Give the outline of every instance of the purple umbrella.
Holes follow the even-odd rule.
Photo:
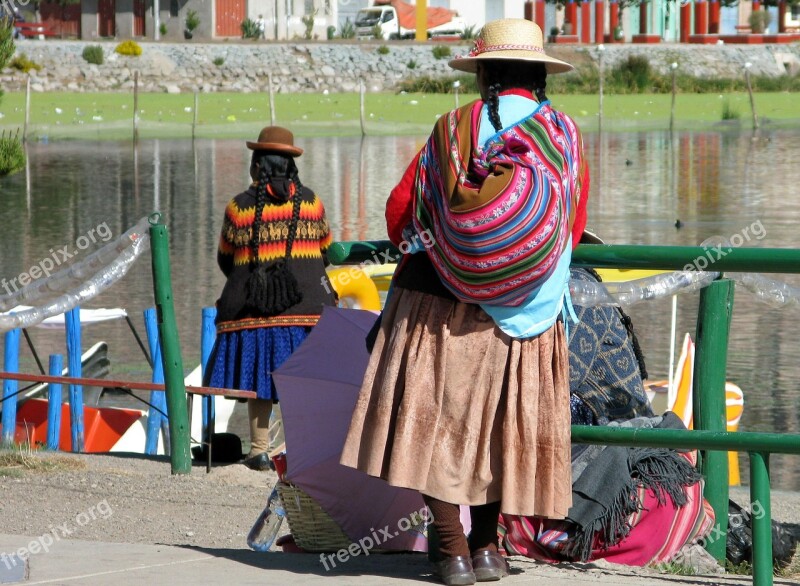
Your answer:
[[[418,491],[390,486],[384,481],[340,464],[340,457],[369,358],[365,338],[377,318],[375,313],[364,310],[325,307],[318,323],[304,342],[281,367],[272,372],[281,403],[287,450],[287,479],[312,497],[354,543],[369,537],[375,544],[376,550],[427,551],[427,542],[418,525],[408,531],[408,527],[419,522],[418,514],[426,508]]]

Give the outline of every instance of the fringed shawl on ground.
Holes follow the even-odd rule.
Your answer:
[[[579,198],[585,195],[581,183],[586,174],[580,133],[570,116],[554,111],[546,101],[528,117],[497,134],[484,145],[475,146],[482,103],[477,101],[442,116],[421,152],[416,170],[413,218],[415,228],[420,234],[428,230],[433,242],[427,252],[443,283],[460,301],[501,305],[518,305],[550,276],[568,242]]]

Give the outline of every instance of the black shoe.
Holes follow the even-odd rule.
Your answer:
[[[481,550],[472,554],[472,564],[477,582],[496,581],[509,575],[509,568],[508,563],[504,557],[500,553],[489,550]]]
[[[436,563],[436,572],[447,586],[466,586],[475,584],[476,577],[472,567],[471,558],[463,556],[457,556],[444,559]]]
[[[270,459],[266,452],[263,452],[256,455],[246,458],[243,462],[244,465],[253,470],[258,471],[266,471],[271,469],[270,465],[271,463]]]

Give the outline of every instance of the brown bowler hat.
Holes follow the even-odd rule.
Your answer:
[[[304,150],[294,145],[293,133],[285,128],[277,126],[269,126],[262,129],[256,142],[246,141],[246,146],[252,150],[258,150],[278,152],[292,156],[301,156]]]

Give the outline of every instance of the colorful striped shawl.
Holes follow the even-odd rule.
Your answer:
[[[482,103],[478,101],[455,110],[440,118],[421,153],[416,172],[413,222],[418,233],[428,231],[434,243],[426,250],[445,286],[461,301],[501,305],[518,305],[550,276],[568,241],[580,191],[580,178],[584,176],[582,142],[578,128],[569,117],[554,111],[546,101],[529,117],[495,136],[483,148],[475,146]]]

